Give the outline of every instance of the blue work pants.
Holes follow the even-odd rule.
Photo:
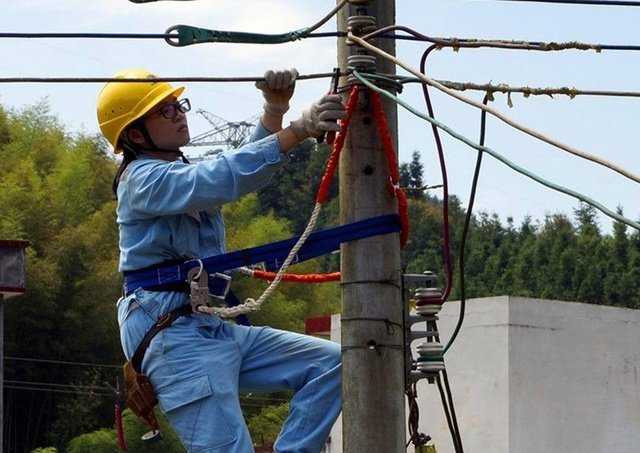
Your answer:
[[[274,446],[276,453],[316,453],[320,452],[341,409],[341,383],[340,346],[333,342],[305,335],[264,327],[248,327],[226,322],[215,316],[194,314],[177,319],[172,326],[163,330],[154,338],[145,354],[142,369],[150,378],[158,397],[160,407],[168,417],[188,452],[217,453],[253,453],[253,444],[241,412],[238,392],[272,392],[293,390],[294,395],[290,403],[290,413]],[[188,297],[180,293],[163,293],[138,290],[134,294],[120,301],[118,311],[123,348],[127,357],[131,356],[145,332],[160,315],[188,302]]]

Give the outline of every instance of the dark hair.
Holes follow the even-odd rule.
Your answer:
[[[117,171],[112,184],[112,190],[115,198],[117,201],[117,190],[122,175],[129,164],[138,158],[139,153],[144,152],[145,149],[150,149],[162,152],[167,152],[174,153],[181,158],[184,163],[188,164],[189,160],[184,155],[180,149],[163,149],[158,147],[153,141],[147,129],[143,118],[139,118],[130,124],[121,136],[127,137],[127,131],[132,128],[138,129],[142,134],[146,142],[152,148],[146,148],[140,145],[135,144],[126,139],[120,138],[117,143],[118,147],[123,150],[123,159]]]
[[[117,143],[117,147],[123,150],[123,159],[114,177],[112,184],[112,190],[115,198],[117,201],[117,191],[121,177],[127,167],[132,161],[138,159],[139,148],[127,139],[122,137],[128,137],[128,131],[133,128],[146,131],[143,120],[142,118],[138,118],[126,127],[124,131],[121,133]]]
[[[137,159],[137,152],[129,145],[125,142],[119,142],[118,144],[123,150],[123,159],[114,177],[112,184],[112,189],[115,199],[117,199],[117,192],[121,177],[123,173],[127,167],[133,160]]]

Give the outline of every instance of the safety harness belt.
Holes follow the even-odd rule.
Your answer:
[[[235,268],[257,264],[264,263],[266,270],[274,270],[279,268],[299,238],[295,237],[281,241],[196,260],[191,260],[180,263],[155,266],[137,271],[127,272],[125,276],[124,288],[125,294],[130,294],[139,288],[147,289],[152,288],[157,289],[187,282],[187,275],[190,269],[202,266],[208,274],[222,273]],[[299,262],[332,252],[338,249],[341,243],[383,234],[391,233],[400,231],[401,227],[399,216],[395,214],[390,214],[370,218],[323,230],[310,234],[306,241],[299,251],[294,262]]]

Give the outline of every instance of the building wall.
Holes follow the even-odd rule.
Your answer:
[[[640,362],[640,310],[576,303],[503,296],[468,300],[464,324],[459,336],[446,355],[445,360],[465,451],[476,453],[514,452],[519,453],[561,452],[566,453],[601,452],[640,453],[640,381],[637,373]],[[433,436],[439,453],[454,452],[435,386],[420,381],[421,429]],[[460,302],[449,302],[444,307],[438,324],[443,341],[447,341],[458,317]]]
[[[635,453],[640,452],[640,310],[566,302],[503,296],[468,300],[462,330],[444,358],[465,453],[582,453],[586,452]],[[421,379],[417,384],[420,412],[419,431],[431,435],[439,453],[454,453],[453,446],[437,386]],[[446,304],[439,316],[438,327],[442,341],[446,344],[458,319],[460,303],[453,301]],[[341,453],[341,424],[336,424],[328,452]],[[339,317],[334,315],[332,325],[332,339],[339,341]],[[420,323],[413,327],[424,331],[424,324]],[[412,342],[414,349],[423,339]]]
[[[582,452],[608,452],[629,453],[640,452],[640,383],[638,372],[640,365],[640,311],[628,309],[586,304],[516,298],[509,298],[510,318],[509,356],[510,370],[510,451],[523,452],[541,451]]]

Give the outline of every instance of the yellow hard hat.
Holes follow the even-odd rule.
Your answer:
[[[127,69],[114,75],[113,78],[148,78],[150,82],[108,82],[103,88],[98,97],[97,114],[99,126],[104,136],[114,147],[115,154],[123,151],[118,146],[118,141],[123,130],[135,121],[143,116],[162,100],[171,95],[179,97],[184,90],[183,85],[175,88],[166,82],[154,81],[155,75],[145,70],[137,69]]]

